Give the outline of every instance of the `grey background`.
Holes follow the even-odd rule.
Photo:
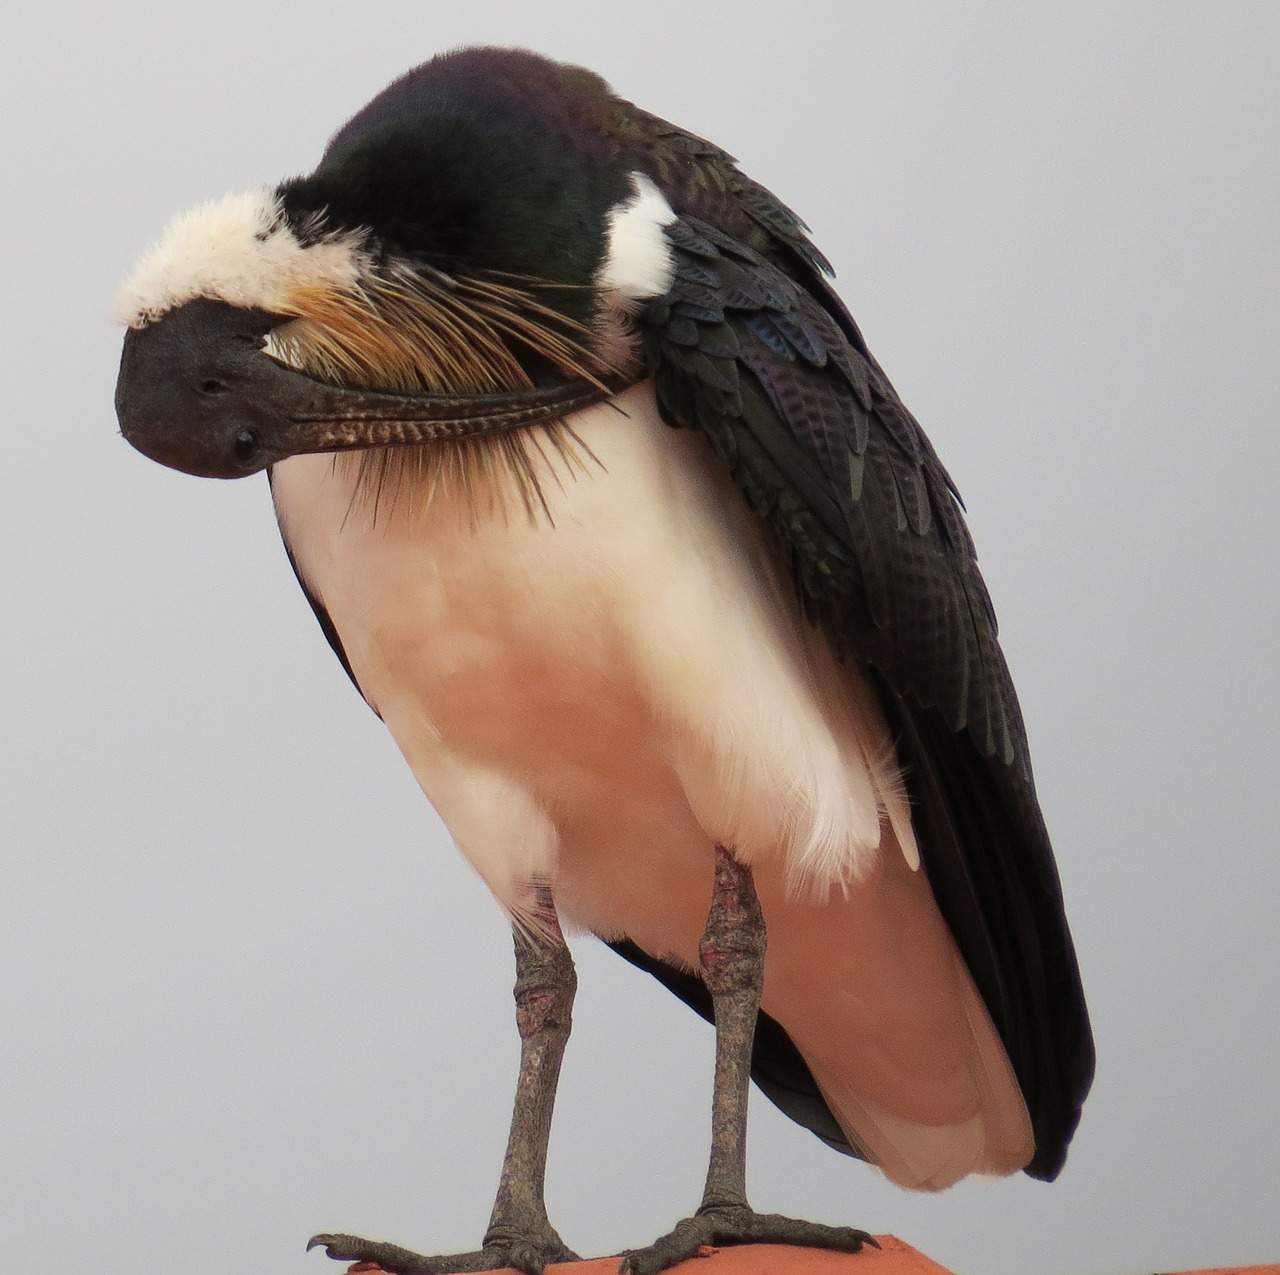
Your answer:
[[[13,5],[3,18],[3,560],[3,923],[0,938],[0,1244],[6,1269],[101,1275],[138,1271],[328,1271],[301,1243],[315,1229],[353,1229],[426,1248],[471,1247],[484,1227],[502,1147],[516,1060],[505,922],[448,842],[380,725],[348,687],[289,575],[262,482],[206,483],[155,468],[118,440],[111,404],[119,337],[105,318],[124,272],[177,209],[309,168],[330,132],[396,73],[458,42],[518,43],[599,69],[624,95],[718,141],[809,220],[876,352],[929,431],[965,494],[1026,713],[1098,1033],[1099,1079],[1064,1176],[1049,1188],[1022,1178],[912,1198],[755,1102],[749,1172],[758,1205],[899,1233],[963,1275],[1096,1275],[1280,1259],[1276,643],[1276,55],[1280,9],[1270,3],[893,4],[219,4]],[[653,983],[583,940],[580,997],[552,1149],[549,1205],[567,1240],[588,1254],[646,1241],[694,1204],[704,1166],[711,1033]]]

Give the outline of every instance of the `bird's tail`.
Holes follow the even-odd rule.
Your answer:
[[[760,864],[756,874],[769,929],[763,1008],[783,1027],[803,1057],[829,1109],[852,1146],[900,1186],[937,1191],[972,1173],[1006,1175],[1023,1168],[1033,1157],[1034,1142],[1026,1106],[1006,1052],[921,873],[911,870],[888,829],[875,870],[844,898],[837,893],[822,904],[788,897],[781,875]]]

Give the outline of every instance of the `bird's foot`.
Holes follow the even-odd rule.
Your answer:
[[[323,1247],[331,1258],[360,1264],[357,1268],[385,1272],[389,1275],[459,1275],[513,1268],[528,1275],[541,1275],[548,1263],[573,1262],[580,1258],[565,1246],[553,1229],[548,1226],[534,1234],[523,1235],[489,1233],[482,1249],[462,1253],[426,1256],[390,1243],[373,1241],[346,1234],[318,1234],[309,1241],[307,1248]]]
[[[829,1226],[773,1214],[759,1214],[745,1204],[711,1206],[678,1223],[673,1230],[645,1248],[626,1252],[619,1268],[621,1275],[654,1275],[698,1254],[704,1246],[717,1247],[753,1243],[778,1244],[856,1252],[866,1245],[880,1247],[870,1233],[854,1228]]]

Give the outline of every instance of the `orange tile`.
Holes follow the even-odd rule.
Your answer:
[[[691,1260],[671,1269],[677,1275],[950,1275],[954,1274],[892,1235],[877,1236],[881,1249],[866,1248],[856,1255],[786,1246],[750,1245],[705,1250],[706,1256]],[[616,1255],[581,1262],[548,1266],[546,1275],[616,1275],[620,1259]],[[1215,1268],[1211,1270],[1159,1273],[1163,1275],[1280,1275],[1280,1263],[1257,1266]],[[370,1264],[357,1264],[348,1270],[374,1273],[379,1269]],[[496,1272],[492,1275],[516,1275],[512,1272]]]

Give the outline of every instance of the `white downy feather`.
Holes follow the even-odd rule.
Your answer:
[[[361,251],[364,236],[356,232],[327,237],[305,245],[287,224],[275,193],[266,190],[229,195],[178,216],[139,262],[118,296],[114,316],[123,325],[139,329],[159,320],[165,313],[199,297],[282,314],[290,313],[292,298],[304,289],[354,290],[367,263]]]

